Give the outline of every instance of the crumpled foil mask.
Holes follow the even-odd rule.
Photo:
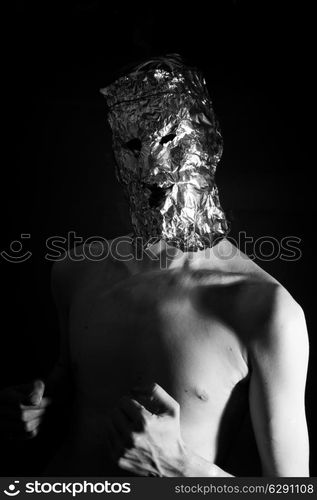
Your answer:
[[[144,245],[163,239],[169,244],[184,251],[195,251],[210,247],[228,232],[228,225],[219,201],[218,191],[214,180],[216,168],[222,153],[222,140],[204,78],[197,70],[178,65],[170,70],[159,68],[147,70],[142,67],[123,77],[100,91],[106,98],[109,111],[108,118],[113,134],[113,146],[116,162],[116,173],[128,200],[135,236],[143,238]]]

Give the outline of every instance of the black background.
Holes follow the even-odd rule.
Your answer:
[[[223,133],[225,148],[217,176],[222,204],[232,221],[232,237],[242,230],[252,237],[273,236],[279,240],[289,235],[301,238],[302,257],[294,263],[277,259],[258,263],[277,278],[292,294],[305,310],[310,335],[311,357],[307,391],[307,412],[311,444],[311,474],[316,476],[316,410],[314,404],[316,389],[316,353],[314,301],[314,202],[315,188],[312,167],[313,157],[308,154],[311,125],[311,80],[313,65],[310,13],[304,3],[229,1],[150,3],[146,5],[95,0],[68,2],[12,2],[13,8],[4,21],[6,30],[2,62],[2,112],[4,136],[1,176],[2,230],[1,250],[8,251],[10,242],[20,238],[21,233],[31,233],[31,241],[24,240],[24,250],[32,251],[32,258],[21,264],[10,264],[0,257],[2,294],[1,387],[47,374],[54,362],[58,348],[58,327],[49,284],[51,263],[45,260],[45,239],[54,235],[66,236],[69,230],[84,238],[95,235],[111,238],[129,231],[127,208],[114,176],[110,134],[106,124],[105,102],[98,89],[112,81],[118,69],[131,61],[177,51],[204,71]],[[45,459],[33,443],[23,447],[12,444],[2,446],[1,458],[3,465],[2,474],[35,474]]]

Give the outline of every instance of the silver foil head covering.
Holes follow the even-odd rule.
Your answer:
[[[214,180],[216,168],[222,153],[222,137],[215,117],[205,80],[197,69],[185,67],[177,56],[150,60],[100,91],[106,98],[109,110],[108,118],[113,134],[113,147],[116,160],[116,173],[128,200],[135,237],[142,237],[144,246],[162,239],[171,245],[179,248],[184,251],[195,251],[213,246],[216,241],[227,234],[228,226],[224,213],[220,205],[217,187]]]

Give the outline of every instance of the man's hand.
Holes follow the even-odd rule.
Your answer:
[[[29,439],[35,437],[38,433],[41,422],[47,406],[50,404],[49,398],[43,397],[45,386],[44,382],[40,380],[35,380],[34,382],[7,388],[0,391],[0,437],[7,439]]]
[[[140,476],[164,476],[173,477],[181,475],[185,454],[185,450],[180,431],[179,404],[156,383],[153,388],[148,391],[140,390],[134,390],[135,398],[123,397],[118,406],[112,413],[109,428],[109,443],[113,458],[119,467]]]
[[[136,397],[132,398],[126,397],[122,398],[117,408],[113,409],[108,428],[109,445],[114,460],[119,467],[132,473],[141,476],[179,477],[194,476],[202,476],[209,477],[214,475],[214,466],[210,463],[187,448],[182,440],[180,428],[180,410],[178,402],[171,397],[163,388],[156,384],[149,391],[138,389],[133,391]]]

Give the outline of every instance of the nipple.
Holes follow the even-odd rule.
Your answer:
[[[195,388],[194,391],[196,397],[200,400],[204,402],[207,402],[209,400],[209,396],[207,392],[203,389],[199,388]]]

